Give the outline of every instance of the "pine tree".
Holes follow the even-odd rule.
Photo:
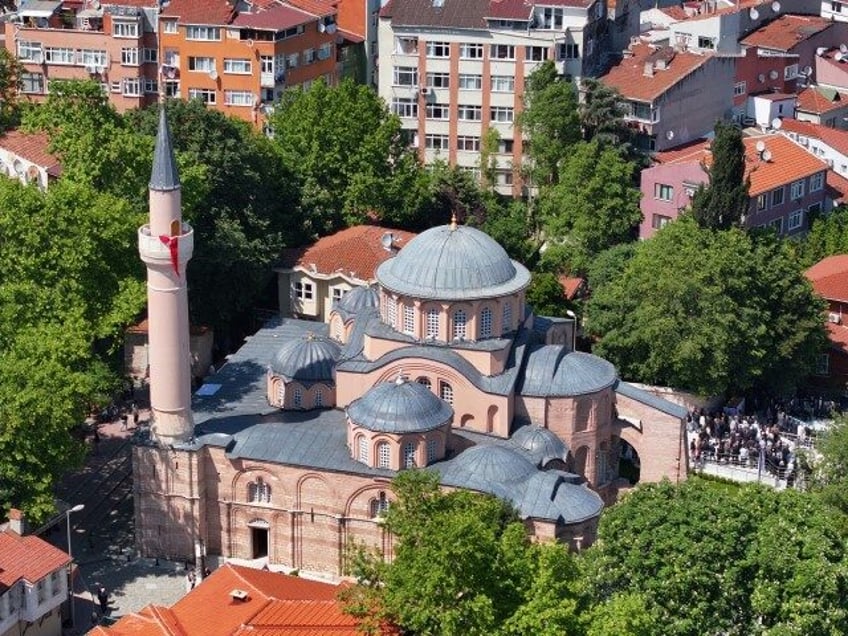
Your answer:
[[[711,146],[712,162],[708,169],[709,183],[698,188],[692,200],[692,212],[701,227],[713,229],[727,229],[734,226],[741,226],[749,206],[749,182],[745,175],[745,150],[740,129],[735,125],[719,121],[715,127],[715,137]]]

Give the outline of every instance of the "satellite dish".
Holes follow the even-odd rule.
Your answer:
[[[841,43],[839,47],[840,52],[844,54],[847,53],[848,53],[848,45],[845,44],[845,43]]]
[[[770,79],[775,80],[778,78],[778,72],[775,70],[771,70],[769,73],[769,75]]]
[[[843,53],[839,52],[837,52],[834,56],[834,60],[838,62],[841,62],[843,58]]]
[[[811,75],[813,70],[811,66],[807,65],[809,66],[805,66],[803,70],[803,74],[807,77]]]
[[[21,161],[19,160],[15,160],[13,164],[13,168],[16,174],[19,176],[24,174],[24,167]]]
[[[394,242],[394,238],[391,232],[385,232],[381,237],[380,241],[383,248],[388,251],[391,251]]]
[[[766,77],[764,73],[760,73],[758,76],[758,80],[761,84],[762,83],[765,81]]]
[[[824,55],[826,53],[827,49],[826,47],[818,47],[816,50],[816,55],[820,57]]]
[[[751,8],[749,12],[749,15],[752,20],[758,20],[759,16],[759,11],[755,8]]]
[[[672,130],[668,130],[666,133],[666,137],[669,141],[673,139],[675,135],[674,131]]]
[[[761,140],[758,140],[756,144],[756,149],[758,153],[762,153],[766,148],[765,142]]]
[[[777,117],[773,119],[771,123],[771,127],[776,130],[780,130],[782,127],[782,119],[778,117]]]
[[[218,75],[217,70],[213,69],[209,71],[209,77],[214,81],[218,79]]]
[[[772,159],[772,153],[767,149],[762,152],[761,157],[763,161],[768,162]]]
[[[781,9],[781,3],[776,0],[770,5],[772,9],[775,13],[779,13]]]

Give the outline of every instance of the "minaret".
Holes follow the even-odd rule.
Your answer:
[[[160,106],[160,115],[149,189],[149,224],[139,228],[139,253],[147,268],[148,306],[148,355],[153,439],[162,446],[168,446],[189,440],[194,435],[191,408],[191,382],[186,267],[193,253],[193,229],[181,220],[181,188],[164,108]]]

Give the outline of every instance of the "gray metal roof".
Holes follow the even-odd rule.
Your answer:
[[[495,297],[516,293],[527,286],[530,281],[530,274],[524,266],[511,260],[503,248],[493,239],[481,231],[468,226],[445,225],[432,228],[415,237],[398,255],[382,263],[376,271],[376,277],[382,286],[399,294],[415,298],[446,300],[460,300]]]
[[[518,390],[521,395],[543,397],[562,397],[582,395],[596,392],[612,386],[617,380],[616,370],[612,364],[601,358],[584,352],[570,352],[568,348],[562,345],[536,345],[531,348],[522,378],[522,383]]]
[[[168,191],[180,188],[180,183],[178,171],[173,149],[166,115],[164,107],[160,106],[160,114],[157,135],[155,144],[153,164],[149,186],[152,190],[161,191]]]
[[[660,397],[626,382],[619,380],[614,387],[616,392],[672,416],[682,419],[686,418],[688,412],[686,408],[682,406]]]
[[[364,309],[375,308],[379,308],[379,298],[378,293],[375,287],[367,285],[361,285],[353,288],[343,295],[341,299],[334,304],[333,309],[341,312],[346,316],[354,316]]]
[[[449,404],[435,395],[431,390],[419,383],[400,380],[377,384],[347,407],[347,414],[354,423],[372,431],[398,434],[429,431],[441,427],[451,420],[454,412]]]
[[[533,458],[537,465],[543,465],[554,459],[566,460],[569,450],[565,442],[549,429],[535,425],[520,426],[513,434],[510,440]]]
[[[294,379],[304,382],[334,382],[334,372],[336,361],[340,357],[341,349],[339,344],[328,338],[309,333],[306,336],[288,341],[282,344],[273,358],[270,365],[272,371],[289,379]]]

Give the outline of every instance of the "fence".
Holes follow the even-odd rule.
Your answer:
[[[789,468],[775,465],[763,454],[754,454],[744,459],[740,459],[738,455],[704,453],[699,459],[693,459],[693,469],[699,473],[723,478],[742,483],[760,483],[780,490],[790,487],[797,487],[795,467]]]

